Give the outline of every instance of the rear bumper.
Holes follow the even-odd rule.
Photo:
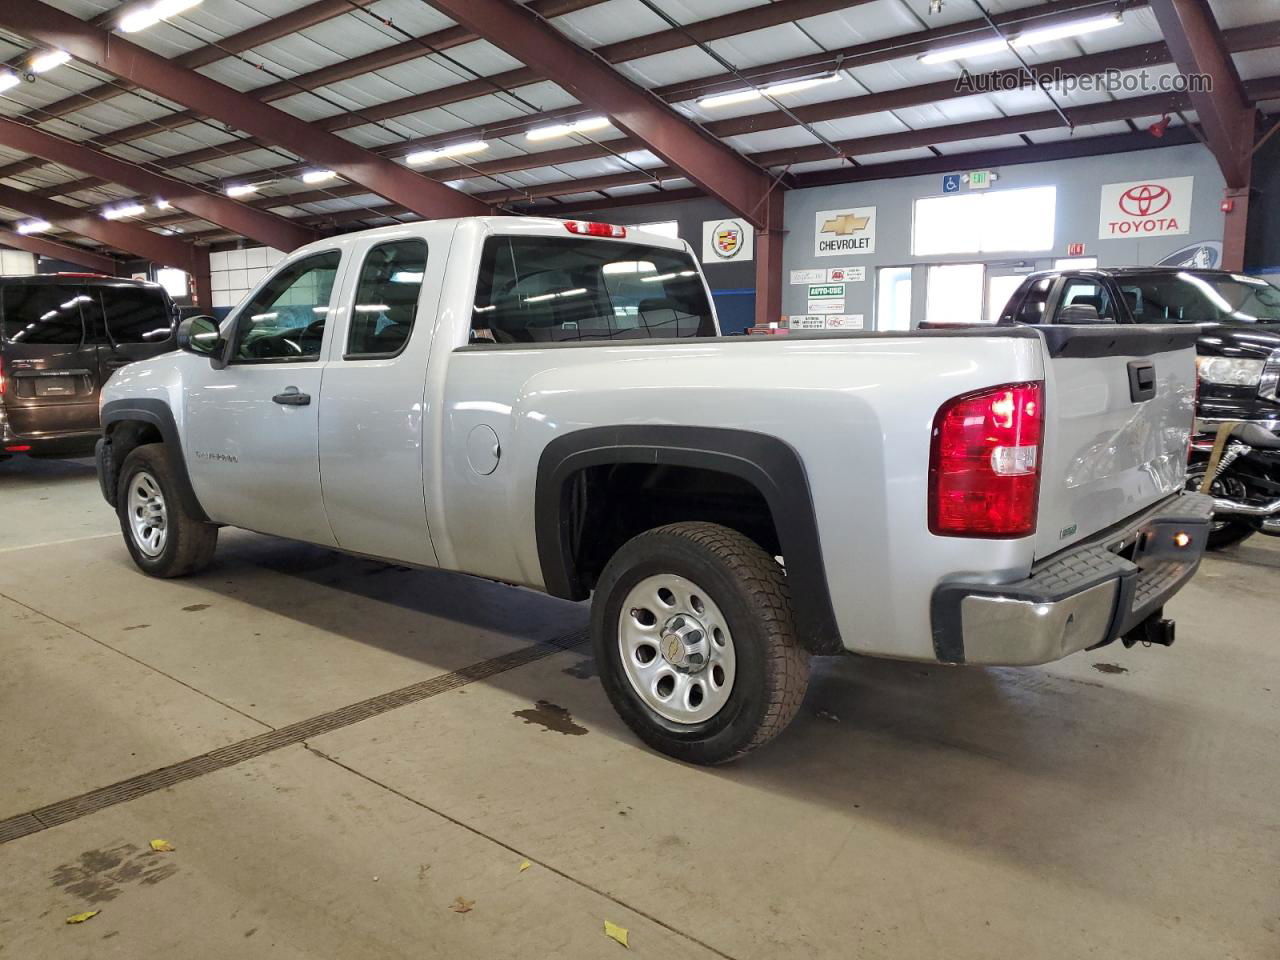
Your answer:
[[[950,581],[936,588],[931,602],[935,653],[942,662],[993,665],[1032,665],[1050,662],[1121,638],[1160,613],[1162,606],[1195,574],[1206,546],[1213,506],[1211,497],[1182,492],[1120,526],[1038,564],[1026,580],[997,585]],[[1181,532],[1189,538],[1184,546],[1178,546],[1174,537]]]
[[[93,452],[96,439],[101,435],[99,430],[52,433],[33,435],[22,435],[14,432],[0,410],[0,455],[25,454],[33,456],[85,456]]]

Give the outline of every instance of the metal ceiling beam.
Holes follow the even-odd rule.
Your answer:
[[[103,274],[114,275],[119,266],[114,258],[36,235],[26,235],[0,228],[0,246],[23,250],[34,254],[75,264]]]
[[[454,26],[374,51],[247,91],[261,102],[272,102],[320,87],[459,46],[479,39],[475,33],[461,27]],[[153,135],[162,130],[173,130],[201,120],[202,114],[199,110],[187,110],[163,116],[114,131],[95,140],[100,145],[123,143]],[[597,4],[604,0],[532,0],[531,6],[548,16],[557,16]],[[334,118],[316,122],[323,129],[335,130],[346,128],[333,125]],[[241,141],[250,149],[267,145],[269,140]],[[368,108],[375,112],[385,109],[385,105]],[[495,87],[489,82],[484,92],[492,92]],[[413,98],[405,98],[397,102],[407,102]],[[337,117],[350,116],[344,112]]]
[[[875,154],[990,137],[1016,135],[1061,127],[1061,118],[1051,110],[840,141],[836,144],[850,156]],[[649,182],[653,178],[670,180],[680,175],[669,166],[587,179],[557,181],[515,190],[495,191],[477,196],[484,201],[505,203]],[[1191,108],[1186,94],[1155,94],[1069,108],[1067,114],[1077,126],[1143,118]],[[472,168],[449,168],[432,171],[433,176],[442,179],[499,172],[512,172],[559,162],[568,162],[607,155],[606,151],[595,145],[584,145],[477,164]],[[830,151],[822,145],[813,145],[748,154],[749,161],[768,167],[830,159]],[[360,187],[338,187],[321,197],[318,192],[304,191],[283,196],[258,198],[255,203],[266,208],[287,206],[324,199],[368,193]],[[302,218],[302,222],[313,225],[347,223],[394,215],[389,207],[357,210]],[[1245,86],[1249,99],[1261,101],[1280,97],[1280,76],[1255,79]],[[155,225],[187,222],[176,215],[150,221]],[[638,148],[632,141],[609,140],[609,148]]]
[[[967,96],[963,91],[957,91],[952,80],[857,97],[823,102],[793,111],[809,122],[857,116]],[[520,117],[377,148],[373,151],[385,156],[402,156],[413,150],[425,150],[468,140],[518,135],[536,126],[580,118],[589,113],[588,107],[574,106],[530,117]],[[1117,49],[1100,54],[1073,57],[1038,65],[1041,70],[1082,73],[1116,68],[1154,66],[1171,62],[1171,54],[1163,42]],[[1236,53],[1280,47],[1280,22],[1230,29],[1225,34],[1228,48]],[[769,111],[731,120],[711,122],[706,128],[724,137],[760,129],[779,129],[793,123],[782,111]],[[219,159],[226,147],[210,147],[167,158],[161,164],[170,168]],[[612,153],[638,149],[636,142],[625,138],[586,146],[580,159],[602,158]],[[485,161],[470,166],[423,172],[443,180],[476,175],[475,170],[485,168]],[[676,84],[653,91],[664,100],[688,99],[689,84]],[[1004,70],[981,75],[982,80],[996,81],[1019,72]],[[531,163],[499,172],[529,169],[542,164]],[[286,177],[301,168],[285,167],[278,174]],[[65,190],[75,190],[80,184],[67,184]],[[530,154],[529,160],[536,160],[540,154]],[[710,89],[723,92],[722,85]],[[756,69],[769,70],[769,64]]]
[[[205,251],[188,242],[156,234],[143,227],[120,220],[107,221],[90,208],[72,207],[52,200],[36,198],[23,191],[0,184],[0,206],[19,211],[28,216],[44,220],[95,241],[168,266],[196,273]]]
[[[299,9],[272,19],[208,45],[200,47],[181,55],[173,60],[176,65],[194,70],[255,47],[309,28],[334,17],[371,4],[375,0],[318,0]],[[132,89],[131,85],[103,84],[82,93],[74,94],[21,116],[40,122],[72,113],[102,101],[120,96]],[[0,179],[41,166],[40,160],[17,161],[0,168]],[[117,8],[91,19],[92,24],[106,27],[120,13]]]
[[[1256,116],[1207,0],[1151,0],[1151,6],[1179,71],[1186,77],[1201,76],[1209,82],[1204,85],[1193,85],[1190,97],[1211,151],[1217,160],[1230,189],[1242,189],[1248,186],[1251,172],[1251,154]]]
[[[320,128],[332,132],[399,117],[538,82],[544,77],[525,66],[509,71],[370,106],[357,112],[342,113],[315,122]],[[472,31],[456,26],[416,39],[249,91],[261,100],[274,100],[426,55],[429,47],[443,49],[479,39]],[[693,23],[686,28],[693,37],[706,42],[830,12],[867,0],[778,0],[762,6]],[[637,57],[637,51],[662,52],[689,46],[693,41],[684,31],[672,28],[597,48],[593,51],[613,64]],[[94,141],[98,146],[130,141],[195,122],[199,117],[194,111],[184,111],[125,128]],[[269,141],[254,137],[173,156],[161,162],[165,169],[220,159],[268,146]],[[600,0],[531,0],[527,7],[547,19],[597,4]],[[562,114],[582,114],[580,107],[540,114],[537,122],[553,122]],[[376,149],[379,155],[397,157],[412,148],[412,143]],[[88,181],[80,181],[66,188],[69,193],[99,185]],[[1101,0],[1062,0],[1074,4],[1097,4]],[[0,179],[9,168],[0,167]]]
[[[212,307],[209,260],[207,248],[159,235],[144,228],[122,221],[107,221],[87,208],[75,208],[51,200],[33,197],[28,193],[0,184],[0,205],[63,227],[82,236],[166,266],[182,269],[194,277],[197,289],[197,300],[201,306]]]
[[[631,82],[591,52],[577,45],[535,14],[511,0],[427,0],[431,4],[557,84],[580,101],[611,117],[612,122],[756,227],[767,227],[769,220],[768,198],[774,186],[770,178],[726,145],[710,137],[645,90]]]
[[[288,252],[317,238],[314,232],[277,215],[245,205],[224,196],[207,192],[183,181],[154,173],[142,167],[10,119],[0,117],[0,144],[100,177],[143,194],[163,199],[193,216],[232,230],[260,243]]]
[[[487,210],[468,196],[430,180],[335,135],[317,130],[306,122],[190,70],[186,70],[141,47],[37,0],[6,0],[0,8],[0,26],[32,41],[67,51],[76,58],[106,72],[256,136],[263,137],[353,181],[367,185],[371,191],[431,218],[473,215]]]

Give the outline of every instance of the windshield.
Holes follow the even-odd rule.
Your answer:
[[[1203,323],[1210,322],[1233,323],[1280,323],[1280,290],[1265,281],[1238,274],[1196,273],[1183,271],[1175,273],[1124,275],[1118,281],[1135,321],[1139,323]]]
[[[685,251],[592,239],[503,236],[489,238],[485,243],[477,287],[471,334],[471,343],[539,343],[588,340],[703,337],[716,336],[712,310],[696,265]]]

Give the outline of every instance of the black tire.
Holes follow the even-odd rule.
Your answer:
[[[786,576],[776,561],[751,540],[730,528],[703,521],[671,524],[640,534],[622,546],[607,564],[596,587],[592,609],[592,633],[595,656],[606,693],[621,718],[649,746],[679,760],[706,765],[730,762],[770,741],[787,727],[800,708],[808,683],[810,657],[797,640]],[[727,699],[715,714],[702,723],[677,723],[660,715],[640,697],[624,669],[619,634],[622,606],[629,592],[649,576],[674,575],[696,583],[722,613],[731,636],[736,672]]]
[[[126,545],[135,564],[146,574],[161,578],[183,577],[198,572],[209,565],[216,549],[218,529],[215,525],[195,519],[185,508],[184,490],[170,461],[169,451],[162,442],[137,446],[125,459],[120,470],[116,499],[118,516]],[[165,538],[162,547],[154,557],[145,552],[134,535],[130,513],[130,489],[143,479],[143,473],[152,479],[162,495],[165,512]]]
[[[1248,522],[1216,518],[1211,524],[1206,546],[1209,550],[1222,550],[1246,540],[1258,531],[1256,527]],[[1243,498],[1247,496],[1247,488],[1237,480],[1220,477],[1212,486],[1211,492],[1214,496]],[[1186,477],[1186,489],[1195,492],[1199,492],[1206,470],[1207,462],[1199,461],[1190,464]]]

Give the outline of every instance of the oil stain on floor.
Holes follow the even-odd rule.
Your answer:
[[[588,734],[588,729],[573,721],[570,710],[545,700],[537,700],[535,708],[513,711],[513,716],[520,718],[526,723],[543,726],[546,730],[568,735],[578,736]]]
[[[1129,672],[1127,668],[1113,663],[1100,662],[1092,665],[1095,670],[1109,674],[1123,674]]]
[[[51,884],[91,903],[100,903],[113,900],[122,893],[121,885],[137,882],[148,885],[157,884],[177,873],[179,868],[174,862],[162,862],[161,855],[150,849],[141,849],[133,844],[125,843],[106,849],[97,849],[84,852],[75,861],[58,866],[50,876]]]

